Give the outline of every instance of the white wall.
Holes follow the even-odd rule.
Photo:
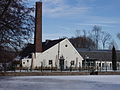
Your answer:
[[[29,58],[25,58],[23,59],[22,60],[22,67],[26,68],[30,68],[31,66],[31,60],[33,59]]]
[[[101,69],[106,70],[107,69],[108,70],[112,70],[112,61],[96,61],[96,66],[100,67],[99,66],[99,63],[101,63]],[[117,62],[117,70],[120,70],[120,62]],[[103,65],[104,63],[104,67]]]
[[[57,63],[57,67],[59,67],[58,52],[58,48],[60,48],[60,51],[59,56],[62,56],[63,55],[65,60],[64,64],[65,62],[65,67],[68,66],[66,67],[70,67],[70,62],[73,61],[75,62],[75,65],[72,66],[75,67],[75,66],[79,67],[79,63],[80,63],[82,67],[82,62],[83,58],[81,56],[69,41],[68,39],[64,39],[64,40],[60,42],[61,43],[55,45],[47,50],[41,53],[37,53],[34,55],[33,56],[33,63],[35,68],[35,66],[40,67],[41,65],[41,61],[43,64],[43,66],[48,67],[52,66],[50,65],[49,64],[49,60],[52,60],[53,62],[53,66],[54,68],[56,64],[54,63]],[[66,46],[67,44],[67,48]],[[61,47],[58,47],[59,46]]]

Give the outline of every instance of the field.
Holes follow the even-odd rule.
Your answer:
[[[15,77],[7,76],[1,76],[0,79],[0,90],[120,90],[120,76],[118,75],[98,75],[94,76],[87,75],[85,76],[19,76]]]

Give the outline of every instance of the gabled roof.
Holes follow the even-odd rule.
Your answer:
[[[63,40],[65,39],[58,39],[56,40],[46,40],[46,42],[43,42],[42,45],[43,51],[44,51],[50,48]]]
[[[65,39],[57,39],[55,40],[46,40],[46,41],[42,43],[42,50],[43,52],[55,45]],[[21,58],[27,57],[31,58],[33,56],[30,54],[35,52],[35,45],[33,44],[28,44],[28,46],[24,49],[22,53],[23,55],[22,54],[23,57]]]
[[[85,59],[86,56],[92,59],[95,59],[105,61],[112,61],[112,50],[83,50],[77,49],[81,56]],[[116,51],[117,55],[117,61],[120,61],[120,51],[118,51],[120,50]]]

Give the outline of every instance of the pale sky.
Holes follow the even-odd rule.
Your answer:
[[[57,39],[61,37],[70,37],[75,36],[75,31],[78,30],[83,30],[83,29],[87,31],[92,30],[92,29],[94,25],[98,25],[102,27],[102,30],[107,32],[111,34],[112,36],[116,41],[119,47],[120,41],[120,40],[117,39],[116,35],[119,31],[120,33],[120,10],[120,0],[42,0],[43,4],[43,41],[47,39]],[[41,0],[27,0],[28,5],[31,7],[31,6],[35,6],[35,2]]]

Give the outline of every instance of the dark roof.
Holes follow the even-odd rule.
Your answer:
[[[107,61],[112,61],[112,50],[83,50],[83,51],[79,49],[77,49],[81,56],[85,59],[86,56],[90,58],[104,61],[106,60]],[[116,51],[117,55],[117,61],[120,61],[120,51],[118,51],[120,50]]]
[[[43,51],[44,51],[50,48],[63,40],[65,39],[58,39],[56,40],[46,40],[46,41],[42,43],[42,47]]]
[[[23,58],[26,57],[31,58],[32,57],[31,53],[35,52],[35,45],[33,44],[28,44],[28,46],[27,47],[22,50],[24,51],[22,51],[20,56]],[[46,40],[46,41],[42,43],[42,48],[43,50],[41,51],[44,51],[50,48],[63,40],[65,39],[58,39],[56,40]]]
[[[35,49],[34,46],[34,44],[29,44],[31,43],[27,44],[28,45],[24,48],[23,49],[20,53],[20,55],[19,53],[20,58],[29,57],[27,58],[32,58],[31,52],[32,53],[33,53]]]

